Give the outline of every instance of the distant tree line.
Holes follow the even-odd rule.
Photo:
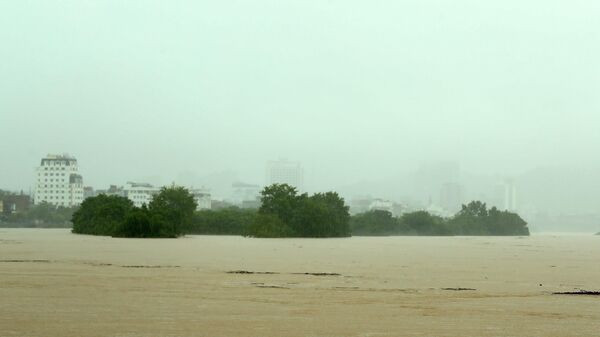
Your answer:
[[[529,235],[527,224],[517,213],[501,211],[494,207],[488,209],[485,203],[474,201],[466,205],[452,218],[442,218],[421,210],[396,217],[387,211],[375,210],[350,216],[348,208],[341,197],[335,192],[318,193],[311,196],[305,193],[301,194],[293,187],[285,184],[276,184],[264,188],[261,194],[262,205],[259,209],[243,209],[236,207],[196,211],[196,201],[186,188],[173,186],[162,188],[149,204],[138,208],[128,199],[124,197],[103,194],[86,199],[79,208],[57,207],[47,203],[31,206],[27,211],[1,216],[0,227],[71,227],[74,233],[123,237],[177,237],[185,234],[238,235],[253,237],[332,237],[411,235],[445,236],[454,235]]]
[[[46,202],[35,205],[31,205],[26,209],[18,212],[10,213],[7,212],[0,214],[0,227],[18,227],[41,228],[66,228],[71,227],[71,217],[78,207],[71,207],[55,206]]]
[[[356,215],[351,218],[351,224],[352,234],[358,236],[418,235],[441,236],[456,235],[474,236],[529,235],[527,224],[518,214],[507,211],[501,211],[494,207],[488,210],[486,204],[479,201],[473,201],[466,205],[454,216],[450,218],[444,218],[432,215],[425,211],[406,213],[399,217],[393,217],[389,211],[375,210]]]
[[[264,188],[261,193],[261,205],[255,217],[243,235],[253,237],[346,237],[351,236],[349,221],[349,207],[345,205],[344,200],[336,192],[317,193],[310,196],[305,193],[299,195],[295,187],[285,184],[274,184]]]
[[[200,210],[195,213],[190,227],[187,233],[192,234],[215,235],[243,235],[247,232],[250,225],[255,220],[257,213],[257,209],[244,209],[237,207],[227,207],[215,210]]]

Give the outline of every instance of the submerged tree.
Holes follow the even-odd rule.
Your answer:
[[[104,235],[124,237],[176,237],[182,235],[190,226],[197,205],[192,194],[186,188],[173,186],[171,187],[163,187],[158,194],[154,196],[148,207],[136,208],[130,200],[124,197],[113,195],[109,196],[102,194],[98,196],[89,198],[84,201],[78,211],[73,214],[73,233],[85,234]]]
[[[479,201],[473,201],[466,205],[463,205],[461,210],[453,218],[449,220],[449,225],[452,231],[458,235],[529,235],[529,230],[526,223],[518,214],[507,211],[499,211],[495,206],[488,210],[486,204]]]
[[[306,193],[298,195],[296,188],[286,184],[276,184],[265,187],[261,193],[262,197],[262,204],[258,211],[258,215],[248,229],[247,236],[266,237],[341,237],[350,236],[349,217],[348,209],[343,200],[338,194],[333,192],[319,193],[309,197]]]
[[[400,232],[399,223],[397,218],[393,217],[391,212],[383,210],[372,210],[352,216],[350,220],[352,235],[377,236],[398,235]]]
[[[85,199],[78,210],[73,214],[72,219],[73,227],[71,232],[81,234],[106,235],[113,235],[115,231],[121,224],[129,212],[134,206],[131,200],[121,196],[101,194],[97,196]]]
[[[154,196],[148,207],[152,220],[160,229],[160,237],[176,237],[181,235],[190,228],[197,205],[193,195],[185,187],[175,186],[163,187],[158,194]]]

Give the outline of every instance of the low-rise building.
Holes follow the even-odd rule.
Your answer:
[[[153,196],[160,192],[160,188],[154,186],[148,183],[127,182],[123,188],[122,186],[122,196],[126,197],[132,201],[136,207],[140,207],[145,204],[148,205],[152,200]]]

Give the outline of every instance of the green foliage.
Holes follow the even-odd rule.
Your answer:
[[[392,217],[391,213],[383,211],[372,211],[355,215],[351,218],[352,230],[353,235],[360,235],[364,236],[377,235],[416,235],[435,236],[458,235],[529,235],[527,224],[519,215],[506,211],[499,211],[494,207],[488,211],[486,204],[479,201],[475,201],[462,206],[462,210],[452,218],[446,219],[432,215],[425,211],[418,211],[404,214],[399,218]]]
[[[286,184],[275,184],[265,187],[261,193],[261,206],[259,209],[259,214],[271,214],[275,215],[285,223],[291,223],[299,212],[298,207],[301,202],[300,198],[306,198],[306,195],[298,197],[296,188]]]
[[[417,211],[415,212],[403,214],[399,220],[402,225],[403,223],[403,230],[406,234],[411,235],[436,236],[441,236],[452,235],[452,233],[446,224],[443,218],[431,215],[431,214],[425,211]]]
[[[344,205],[344,200],[335,192],[320,193],[310,196],[303,194],[298,195],[296,188],[285,184],[276,184],[265,187],[261,193],[262,197],[262,203],[257,216],[248,229],[246,236],[265,237],[343,237],[350,236],[348,207]]]
[[[117,227],[112,235],[116,237],[160,237],[160,226],[155,226],[156,222],[152,221],[150,212],[144,204],[141,208],[132,208],[125,217],[125,218]]]
[[[154,196],[148,207],[154,221],[161,223],[161,237],[176,237],[184,234],[191,226],[194,214],[197,204],[192,194],[186,188],[176,186],[166,187],[161,188],[160,193]]]
[[[259,213],[255,218],[248,228],[247,233],[246,231],[245,236],[250,236],[254,237],[267,238],[294,237],[298,236],[293,230],[276,215],[272,214],[263,213]]]
[[[85,199],[78,210],[74,213],[72,218],[73,226],[72,232],[79,234],[106,235],[113,235],[130,211],[134,207],[132,202],[128,199],[124,197],[112,195],[109,196],[102,194],[95,197]]]
[[[78,211],[73,214],[73,232],[80,234],[104,235],[124,237],[176,237],[182,235],[191,225],[196,203],[193,197],[186,188],[172,186],[174,187],[163,187],[159,193],[153,197],[149,207],[136,208],[130,200],[124,197],[101,195],[86,199],[82,204]]]
[[[351,217],[350,222],[351,230],[353,235],[364,236],[379,236],[398,235],[400,231],[399,227],[400,227],[398,220],[392,216],[392,212],[381,210],[374,210],[363,213],[361,213]]]
[[[463,205],[461,211],[448,221],[449,226],[456,235],[529,235],[529,230],[526,223],[518,214],[507,211],[500,211],[494,207],[488,211],[486,204],[478,201],[474,201],[466,205]]]
[[[257,211],[254,209],[243,209],[236,207],[229,207],[216,210],[204,210],[196,212],[194,215],[192,224],[190,228],[187,232],[191,234],[227,235],[243,235],[248,232],[248,228],[253,222],[257,215]]]
[[[66,228],[71,226],[71,217],[78,207],[67,207],[57,206],[44,202],[37,205],[32,205],[26,210],[21,212],[5,215],[1,215],[1,220],[4,227],[42,227],[49,228],[53,227]]]

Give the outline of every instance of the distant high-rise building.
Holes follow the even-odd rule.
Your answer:
[[[503,206],[504,210],[513,211],[515,211],[517,207],[517,193],[514,181],[511,179],[505,181],[504,186],[504,196],[503,200],[504,200]]]
[[[239,206],[245,202],[256,201],[260,196],[261,187],[259,185],[240,182],[234,182],[232,185],[232,192],[231,201]]]
[[[291,161],[285,159],[281,159],[276,161],[270,161],[267,163],[266,174],[266,185],[279,184],[287,184],[295,187],[301,191],[304,189],[304,174],[302,166],[299,162]]]
[[[457,183],[446,183],[442,185],[440,193],[440,206],[446,210],[452,213],[458,212],[461,208],[463,200],[463,193],[462,186]]]
[[[39,204],[45,202],[58,206],[72,207],[81,204],[84,198],[84,189],[82,177],[78,171],[77,159],[67,154],[59,155],[48,154],[46,157],[41,159],[41,164],[36,170],[37,177],[35,184],[34,204]]]
[[[507,179],[502,182],[496,185],[494,192],[493,205],[502,210],[515,211],[517,208],[517,190],[514,181],[511,179]]]
[[[426,203],[428,199],[433,198],[433,202],[438,203],[440,207],[447,208],[444,204],[444,198],[443,194],[448,194],[449,199],[456,199],[452,194],[456,194],[456,186],[461,182],[461,174],[459,162],[448,161],[446,162],[438,162],[422,163],[417,171],[413,180],[414,186],[414,190],[413,195],[422,201]],[[449,200],[445,202],[455,203]],[[439,201],[437,196],[441,196]]]

